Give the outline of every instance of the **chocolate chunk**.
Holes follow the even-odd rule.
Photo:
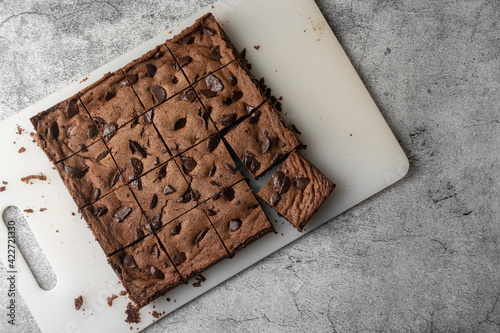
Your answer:
[[[94,202],[98,200],[100,196],[101,192],[102,191],[98,188],[94,188],[92,192],[91,201]]]
[[[232,98],[226,98],[223,100],[223,104],[227,106],[231,105],[233,102]]]
[[[178,252],[180,253],[176,253],[172,258],[172,261],[175,266],[182,264],[187,258],[186,259],[186,254],[183,252]]]
[[[222,57],[220,51],[220,46],[214,46],[211,50],[210,55],[211,60],[220,61]]]
[[[142,174],[143,170],[143,163],[139,160],[135,158],[131,158],[129,161],[129,162],[131,166],[133,175],[136,177]]]
[[[115,122],[109,122],[105,127],[103,131],[103,135],[106,139],[106,141],[109,141],[112,137],[113,136],[115,131],[117,130],[118,126]]]
[[[159,51],[155,53],[153,57],[154,59],[158,59],[163,56],[163,52]]]
[[[135,241],[136,240],[137,240],[141,239],[145,237],[144,231],[141,229],[136,229]]]
[[[194,244],[197,244],[201,242],[208,232],[209,230],[209,228],[207,228],[203,230],[199,233],[198,234],[195,238],[194,240]]]
[[[106,92],[106,93],[104,97],[106,101],[108,101],[115,97],[116,96],[115,93],[111,92]]]
[[[164,194],[166,195],[171,194],[176,192],[175,188],[171,187],[173,186],[167,185],[166,185],[163,191],[163,195]]]
[[[160,257],[160,251],[156,244],[153,247],[152,252],[155,257],[158,258]]]
[[[100,128],[104,127],[106,124],[106,122],[103,118],[99,117],[93,117],[92,119],[96,125],[97,125],[99,129]]]
[[[232,98],[231,96],[232,102],[237,102],[239,100],[243,97],[243,93],[240,91],[234,91],[232,94]]]
[[[214,29],[207,27],[203,27],[202,30],[202,34],[208,36],[212,36],[216,34],[216,31]]]
[[[228,227],[229,231],[234,232],[238,230],[241,226],[242,225],[242,221],[239,219],[233,219],[228,222]]]
[[[185,118],[180,118],[175,122],[173,130],[175,131],[180,129],[184,128],[187,122],[187,119]]]
[[[147,75],[152,78],[153,78],[157,70],[156,66],[155,66],[151,64],[147,64],[145,65],[146,69]]]
[[[272,164],[273,165],[280,161],[284,156],[282,153],[276,153],[273,157],[271,162]]]
[[[160,167],[157,173],[157,179],[161,180],[162,179],[165,177],[167,172],[166,171],[167,165],[164,165]]]
[[[188,45],[190,45],[194,43],[195,41],[195,37],[193,36],[191,36],[186,43]]]
[[[149,231],[154,231],[158,230],[162,227],[161,214],[156,214],[150,218],[148,222],[145,226]]]
[[[196,95],[193,90],[190,90],[185,93],[186,94],[181,94],[178,98],[178,100],[190,102],[191,103],[195,101],[196,99]]]
[[[181,68],[185,66],[191,62],[192,60],[193,59],[189,56],[184,56],[177,59],[178,60],[178,64],[180,67]]]
[[[207,98],[211,98],[217,96],[217,93],[212,91],[213,90],[207,89],[202,89],[204,90],[200,90],[199,93]]]
[[[224,85],[223,84],[215,75],[211,74],[205,79],[205,81],[207,86],[211,91],[215,92],[219,92],[223,90],[224,89]]]
[[[68,118],[72,118],[79,113],[79,110],[77,102],[74,98],[73,100],[70,100],[66,106],[65,112]]]
[[[242,155],[241,159],[243,163],[252,173],[256,173],[260,168],[261,166],[260,162],[258,162],[253,153],[246,151]]]
[[[213,152],[219,145],[220,141],[220,137],[218,135],[214,135],[214,136],[209,137],[207,141],[207,147],[209,151],[209,152]]]
[[[147,156],[147,152],[138,142],[134,141],[129,141],[129,145],[133,153],[136,152],[143,158],[146,158]]]
[[[66,132],[66,137],[68,140],[71,136],[71,133],[72,131],[76,126],[77,125],[73,125],[69,127]]]
[[[207,209],[206,212],[208,216],[213,216],[217,215],[217,212],[211,209]]]
[[[281,148],[285,147],[287,145],[283,142],[277,137],[276,140],[276,145]]]
[[[222,183],[221,182],[211,181],[210,184],[214,186],[221,187],[222,187]]]
[[[94,139],[99,134],[99,130],[96,125],[92,125],[89,129],[87,135],[89,139]]]
[[[65,166],[64,169],[68,175],[72,178],[77,178],[77,179],[81,178],[85,175],[89,168],[88,167],[84,167],[82,170],[68,166]]]
[[[215,201],[219,199],[220,198],[220,194],[218,193],[215,194],[210,198]]]
[[[59,135],[59,128],[57,122],[54,121],[53,124],[52,122],[48,128],[47,132],[49,136],[50,137],[57,140]]]
[[[158,201],[158,197],[155,193],[151,198],[149,206],[150,209],[154,209],[157,205]]]
[[[122,207],[121,207],[114,215],[116,222],[121,222],[126,218],[127,218],[132,211],[132,207],[126,206]]]
[[[122,262],[125,268],[130,269],[136,268],[137,266],[133,256],[129,254],[125,254],[122,260]]]
[[[188,173],[192,171],[196,168],[197,164],[195,160],[193,158],[189,157],[181,157],[181,160],[182,166],[185,172]]]
[[[179,82],[176,76],[172,76],[172,82],[173,84],[177,84]]]
[[[232,125],[236,122],[237,119],[237,115],[235,114],[231,114],[229,115],[228,115],[219,119],[219,121],[224,127],[228,127]]]
[[[225,165],[225,166],[228,171],[232,174],[236,174],[237,173],[237,169],[236,166],[228,164],[227,162]]]
[[[110,179],[110,188],[114,187],[118,181],[120,177],[120,170],[116,170],[115,172]]]
[[[79,144],[78,146],[78,150],[80,150],[82,152],[88,152],[88,151],[87,147],[83,144]]]
[[[249,205],[248,208],[248,209],[253,210],[259,207],[261,205],[257,204],[251,204],[253,205]]]
[[[141,179],[137,179],[133,181],[130,184],[133,188],[137,190],[142,191],[143,187],[142,188],[142,183]]]
[[[251,124],[256,124],[259,120],[261,113],[261,111],[256,111],[253,115],[248,118],[248,122]]]
[[[138,80],[138,74],[133,74],[125,76],[125,79],[120,82],[121,84],[125,86],[129,86],[135,84]]]
[[[290,180],[283,172],[279,171],[277,171],[273,176],[273,187],[279,191],[279,194],[283,194],[287,193],[289,189],[291,184]]]
[[[191,201],[192,197],[190,192],[189,191],[185,193],[184,194],[184,195],[179,198],[178,198],[176,202],[179,203],[187,203]]]
[[[270,138],[266,136],[265,136],[263,141],[261,145],[261,152],[262,154],[267,153],[270,149],[272,145],[272,142]]]
[[[174,228],[172,231],[171,235],[176,235],[180,234],[182,226],[181,227],[181,223],[178,223]]]
[[[151,87],[150,86],[149,90],[152,96],[154,104],[159,104],[165,101],[167,96],[167,94],[164,88],[160,86],[156,85]]]
[[[221,192],[222,195],[226,201],[232,201],[234,199],[235,193],[233,188],[227,188]]]
[[[143,120],[146,125],[151,125],[153,122],[154,114],[154,110],[148,110],[143,116]]]
[[[209,171],[208,174],[209,177],[213,177],[215,174],[217,168],[216,165],[213,165]]]
[[[231,85],[234,86],[236,86],[238,82],[237,78],[233,75],[229,80]]]
[[[164,273],[160,270],[153,266],[151,266],[150,270],[152,275],[157,279],[163,279],[165,278]]]
[[[247,113],[251,113],[255,108],[251,106],[247,105],[245,105],[245,111],[246,109]],[[260,113],[259,114],[260,116]]]
[[[93,213],[97,218],[99,218],[103,216],[108,212],[108,208],[103,206],[98,206],[100,207],[94,208]]]
[[[276,206],[277,204],[281,199],[281,198],[280,194],[276,191],[277,192],[273,192],[270,198],[270,203],[272,207]]]
[[[297,175],[296,179],[294,180],[294,184],[296,188],[303,191],[307,186],[310,182],[310,179],[302,175]]]
[[[109,151],[107,150],[103,152],[96,157],[96,161],[99,162],[106,157],[109,153]]]
[[[154,164],[155,166],[159,164],[160,162],[159,158],[157,157],[155,157],[153,162],[153,166]]]

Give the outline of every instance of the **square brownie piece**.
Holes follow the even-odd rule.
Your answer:
[[[89,116],[87,112],[81,103],[77,95],[76,95],[38,114],[30,119],[37,133],[35,139],[39,146],[44,150],[50,161],[56,163],[76,153],[89,146],[100,138],[99,131]]]
[[[120,70],[113,73],[108,73],[102,78],[79,93],[80,99],[93,120],[105,136],[115,131],[117,128],[122,126],[145,111],[134,91],[129,85],[122,71]]]
[[[161,136],[172,153],[176,155],[188,149],[209,137],[217,132],[211,120],[193,90],[190,89],[156,107],[154,122]]]
[[[123,186],[118,189],[105,196],[98,201],[82,210],[82,214],[91,230],[107,256],[126,247],[150,233],[151,228],[147,223],[146,219],[128,186]]]
[[[113,157],[121,171],[125,180],[130,181],[146,173],[162,163],[166,162],[171,157],[167,149],[152,123],[149,115],[154,115],[151,112],[133,120],[115,132],[105,137],[105,141]]]
[[[68,190],[78,207],[80,208],[93,203],[113,190],[124,184],[123,179],[107,148],[101,139],[99,141],[78,153],[55,165],[55,167]]]
[[[258,195],[279,213],[283,216],[296,228],[301,231],[313,215],[319,208],[335,187],[336,186],[305,158],[294,150],[279,169],[259,192]]]
[[[186,75],[190,83],[194,83],[201,77],[213,72],[236,59],[239,55],[230,41],[211,13],[209,13],[204,16],[196,20],[194,24],[166,42],[167,46],[172,52],[177,61],[178,65]]]
[[[214,135],[190,149],[175,158],[183,173],[197,197],[199,202],[205,201],[213,195],[217,193],[222,189],[233,185],[244,177],[240,172],[226,147],[218,135]]]
[[[219,235],[231,256],[236,252],[274,229],[245,180],[240,182],[222,191],[220,195],[216,195],[202,205],[202,206]]]
[[[154,235],[149,235],[135,244],[109,257],[108,261],[120,279],[124,287],[128,293],[130,299],[136,303],[138,307],[142,307],[181,283],[182,281],[177,271]]]
[[[228,254],[222,242],[205,214],[201,209],[196,208],[179,217],[162,228],[157,235],[168,254],[184,281],[186,281],[228,256]]]
[[[184,89],[189,85],[184,75],[176,63],[166,45],[162,44],[140,57],[123,68],[123,71],[128,82],[133,88],[142,103],[147,110],[163,102]]]
[[[175,161],[171,160],[133,182],[132,190],[146,216],[151,222],[152,229],[156,230],[165,225],[177,217],[188,211],[197,205],[196,199],[188,185]]]
[[[300,142],[283,118],[276,111],[269,100],[264,104],[250,117],[228,133],[225,138],[233,150],[237,155],[254,178],[256,178],[280,161],[301,144]]]
[[[264,102],[267,99],[242,60],[236,60],[225,67],[203,78],[196,86],[196,91],[200,97],[201,101],[208,111],[218,130],[222,130],[231,126],[241,119],[247,116]]]

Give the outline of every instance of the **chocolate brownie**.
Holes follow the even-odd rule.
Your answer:
[[[162,226],[196,206],[197,202],[179,168],[173,159],[138,179],[135,186],[131,188],[150,223],[153,230],[157,230]]]
[[[240,55],[238,53],[221,28],[211,13],[209,13],[204,16],[196,20],[194,24],[166,42],[167,46],[172,52],[179,66],[186,75],[190,83],[194,83],[201,77],[213,72],[234,60]]]
[[[102,140],[99,141],[85,149],[63,161],[55,165],[56,169],[72,197],[79,208],[81,208],[96,201],[124,183],[119,170],[113,160],[108,150]]]
[[[202,206],[230,254],[234,255],[235,252],[263,236],[274,229],[245,180],[240,182],[222,191],[220,195],[216,195],[202,205]]]
[[[168,147],[173,154],[178,154],[188,149],[217,132],[213,124],[201,103],[200,103],[193,90],[190,89],[185,92],[156,107],[154,122],[160,134]]]
[[[35,139],[40,147],[44,150],[50,161],[56,163],[76,153],[89,146],[100,138],[99,132],[96,126],[92,121],[79,99],[76,95],[38,114],[30,119],[37,133]]]
[[[275,110],[269,100],[250,117],[228,133],[225,138],[233,150],[239,157],[245,166],[255,178],[259,176],[284,158],[293,150],[299,146],[300,142],[296,136],[281,116]]]
[[[204,201],[224,188],[229,187],[244,178],[238,169],[224,144],[218,135],[214,135],[190,149],[175,158],[178,164],[181,168],[186,179],[197,196],[199,202]]]
[[[294,150],[279,169],[259,192],[258,195],[279,213],[283,216],[296,228],[301,231],[313,215],[319,208],[335,187],[335,185],[328,179],[304,157]]]
[[[151,120],[154,114],[152,110],[151,111],[125,125],[115,132],[105,137],[105,141],[114,159],[121,170],[125,180],[130,181],[137,178],[170,159],[170,155],[168,151]]]
[[[108,258],[109,263],[119,277],[129,296],[139,307],[146,305],[156,298],[163,295],[169,290],[173,288],[182,282],[180,276],[163,249],[154,235],[149,235],[142,240]]]
[[[188,84],[187,80],[172,56],[166,45],[162,44],[140,57],[123,68],[127,83],[133,87],[144,107],[148,110],[154,106],[159,104],[186,88]]]
[[[122,71],[120,70],[113,73],[108,73],[102,78],[79,93],[82,102],[88,112],[105,137],[115,131],[115,130],[145,111],[143,107],[132,88],[128,84]]]
[[[224,129],[234,124],[241,119],[247,116],[264,102],[266,98],[242,60],[236,60],[225,67],[203,78],[196,86],[196,90],[203,104],[207,109],[218,130]]]
[[[176,219],[162,228],[157,235],[172,261],[176,267],[184,281],[186,281],[228,256],[228,254],[222,242],[207,217],[201,209],[195,208],[194,209]]]

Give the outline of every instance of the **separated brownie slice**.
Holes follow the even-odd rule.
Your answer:
[[[279,169],[259,192],[258,195],[301,232],[303,228],[336,186],[305,158],[295,150],[290,155],[285,161]]]
[[[121,170],[126,181],[130,181],[137,178],[170,159],[170,155],[162,140],[151,121],[153,114],[153,110],[133,120],[118,130],[105,137],[106,144],[111,152],[114,159]]]
[[[202,210],[196,208],[179,217],[162,228],[157,235],[180,274],[184,281],[188,281],[192,277],[198,274],[228,256],[228,254],[224,246],[210,222]]]
[[[144,106],[147,110],[163,102],[184,89],[188,86],[188,82],[172,56],[166,45],[162,44],[140,57],[123,68],[128,84],[132,86]]]
[[[130,189],[126,186],[123,186],[113,192],[102,198],[91,206],[86,207],[82,210],[82,214],[100,245],[107,256],[141,239],[150,232],[151,228],[147,223],[145,218]]]
[[[180,276],[171,262],[169,258],[158,242],[154,235],[148,235],[147,237],[135,244],[115,254],[108,258],[109,263],[117,274],[128,293],[130,298],[140,307],[146,305],[156,298],[163,295],[169,290],[173,288],[182,282]]]
[[[255,81],[242,60],[238,60],[231,63],[225,67],[207,76],[198,83],[196,87],[196,91],[200,97],[201,101],[208,111],[218,130],[224,129],[234,124],[241,119],[247,116],[267,99]]]
[[[244,178],[238,169],[224,144],[218,135],[214,135],[175,158],[182,170],[187,180],[197,197],[199,202],[204,201],[224,188],[229,187]]]
[[[37,133],[35,139],[40,147],[44,150],[50,161],[56,163],[76,153],[89,146],[100,138],[99,131],[96,126],[92,121],[80,101],[77,95],[76,95],[38,114],[30,119]]]
[[[119,170],[111,157],[108,150],[102,140],[99,141],[85,149],[63,161],[55,165],[56,169],[79,209],[96,201],[101,197],[107,194],[124,183]]]
[[[269,101],[264,104],[250,117],[228,133],[225,138],[233,150],[239,157],[245,166],[255,178],[259,176],[284,158],[293,150],[299,146],[300,142],[296,136],[284,120],[276,111]]]
[[[157,230],[163,225],[165,225],[177,217],[183,214],[197,205],[196,198],[192,193],[178,166],[172,158],[171,160],[133,182],[132,190],[150,223],[153,230]]]
[[[109,73],[95,83],[80,92],[79,95],[83,104],[91,116],[93,120],[105,136],[111,133],[145,111],[135,93],[128,83],[122,71],[120,70],[113,73]]]
[[[210,13],[198,19],[192,26],[185,29],[179,34],[166,42],[167,46],[172,52],[177,61],[179,67],[181,67],[190,82],[193,83],[207,74],[213,72],[232,61],[238,57],[238,53],[221,28],[211,13]]]
[[[154,122],[161,136],[172,153],[177,154],[182,152],[188,149],[217,132],[208,115],[192,89],[190,89],[158,106],[155,110],[155,117]]]
[[[219,235],[231,256],[236,252],[274,229],[245,180],[240,182],[222,191],[220,195],[216,195],[202,205],[202,206]]]

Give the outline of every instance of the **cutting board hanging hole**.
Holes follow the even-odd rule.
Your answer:
[[[3,211],[2,218],[7,227],[11,226],[15,226],[15,241],[18,248],[21,253],[16,253],[16,261],[22,255],[30,269],[40,288],[47,291],[53,289],[57,283],[57,277],[54,271],[34,236],[30,227],[19,208],[14,206],[9,206]]]

